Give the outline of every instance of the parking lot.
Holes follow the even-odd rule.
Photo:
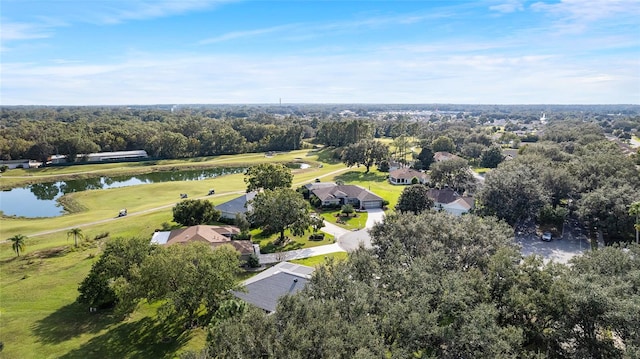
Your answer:
[[[534,234],[521,234],[516,236],[516,242],[521,245],[521,250],[523,255],[531,255],[535,254],[543,257],[545,262],[553,260],[553,261],[566,264],[571,258],[584,252],[590,250],[590,245],[585,236],[569,236],[565,235],[566,239],[559,239],[560,237],[555,238],[549,242],[542,241],[538,235]]]

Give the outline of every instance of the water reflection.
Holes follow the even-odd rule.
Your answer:
[[[63,211],[56,200],[65,194],[91,190],[104,189],[173,181],[192,181],[213,178],[223,175],[238,173],[242,173],[247,169],[240,167],[220,168],[197,170],[160,172],[131,176],[102,177],[94,178],[34,184],[24,187],[0,192],[0,210],[6,215],[13,215],[27,217],[50,217],[62,215]]]

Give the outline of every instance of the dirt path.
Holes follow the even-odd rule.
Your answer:
[[[68,227],[53,229],[32,234],[25,234],[29,237],[35,237],[60,232],[67,231],[73,228],[78,228],[89,227],[95,225],[107,223],[112,221],[116,221],[124,218],[133,217],[169,208],[174,207],[178,202],[173,203],[136,212],[130,213],[125,217],[115,217],[76,225]],[[234,194],[242,194],[246,191],[233,191],[231,192],[226,192],[217,194],[210,196],[203,196],[195,199],[202,199]],[[316,178],[323,178],[332,176],[351,169],[349,168],[344,168],[321,175]],[[293,183],[292,187],[296,187],[310,182],[312,181],[300,181],[302,182]],[[0,244],[8,242],[8,240],[2,240]]]

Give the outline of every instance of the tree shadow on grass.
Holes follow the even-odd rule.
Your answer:
[[[74,302],[59,309],[48,316],[38,321],[33,325],[32,330],[41,342],[49,344],[55,344],[66,341],[87,333],[96,333],[116,323],[121,319],[116,316],[110,311],[105,311],[93,313],[89,313],[87,306]]]
[[[331,148],[325,148],[320,150],[316,150],[310,151],[305,155],[309,157],[312,156],[318,156],[318,161],[329,164],[336,164],[341,163],[341,159],[336,155],[335,149],[330,147]]]
[[[387,173],[381,173],[372,171],[368,173],[357,171],[350,171],[339,175],[335,177],[335,181],[342,181],[345,183],[362,181],[371,182],[385,182],[387,178]]]
[[[134,322],[121,324],[113,328],[104,334],[93,338],[78,348],[71,351],[60,358],[83,358],[153,358],[174,357],[175,352],[185,345],[192,335],[191,331],[185,330],[175,321],[160,322],[149,317]]]

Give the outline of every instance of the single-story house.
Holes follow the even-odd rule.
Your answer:
[[[448,160],[458,159],[462,158],[454,154],[444,151],[434,152],[434,161],[437,162],[446,161]]]
[[[250,240],[233,240],[233,238],[241,232],[236,226],[223,226],[198,225],[170,231],[159,231],[154,233],[150,242],[161,245],[166,245],[183,244],[193,242],[202,242],[207,243],[213,247],[221,246],[225,244],[229,244],[235,248],[240,254],[242,259],[245,259],[252,254],[254,254],[254,247]]]
[[[39,167],[42,163],[35,160],[24,159],[22,160],[0,160],[0,166],[7,166],[8,169],[24,168],[25,169],[31,168],[35,168]]]
[[[311,190],[309,191],[321,201],[322,206],[337,206],[346,204],[350,204],[357,209],[362,209],[381,208],[382,206],[383,199],[375,194],[357,185],[339,185],[333,184],[333,186],[325,186]]]
[[[252,210],[252,206],[249,202],[254,199],[258,192],[256,191],[251,191],[229,201],[222,203],[214,208],[221,212],[221,217],[226,219],[233,220],[235,219],[237,214],[246,213]]]
[[[279,297],[287,295],[294,294],[303,289],[310,279],[315,268],[286,262],[282,262],[243,282],[242,285],[246,291],[232,291],[234,295],[248,303],[264,310],[269,313],[275,312]]]
[[[423,184],[428,183],[430,178],[426,173],[406,167],[389,172],[389,182],[392,184],[406,185],[411,184],[414,178],[417,178],[418,183]]]
[[[431,189],[428,191],[428,195],[434,202],[434,209],[439,210],[443,210],[455,215],[461,215],[467,213],[474,208],[475,201],[473,197],[467,196],[460,196],[457,192],[450,188],[446,188],[442,189]]]

